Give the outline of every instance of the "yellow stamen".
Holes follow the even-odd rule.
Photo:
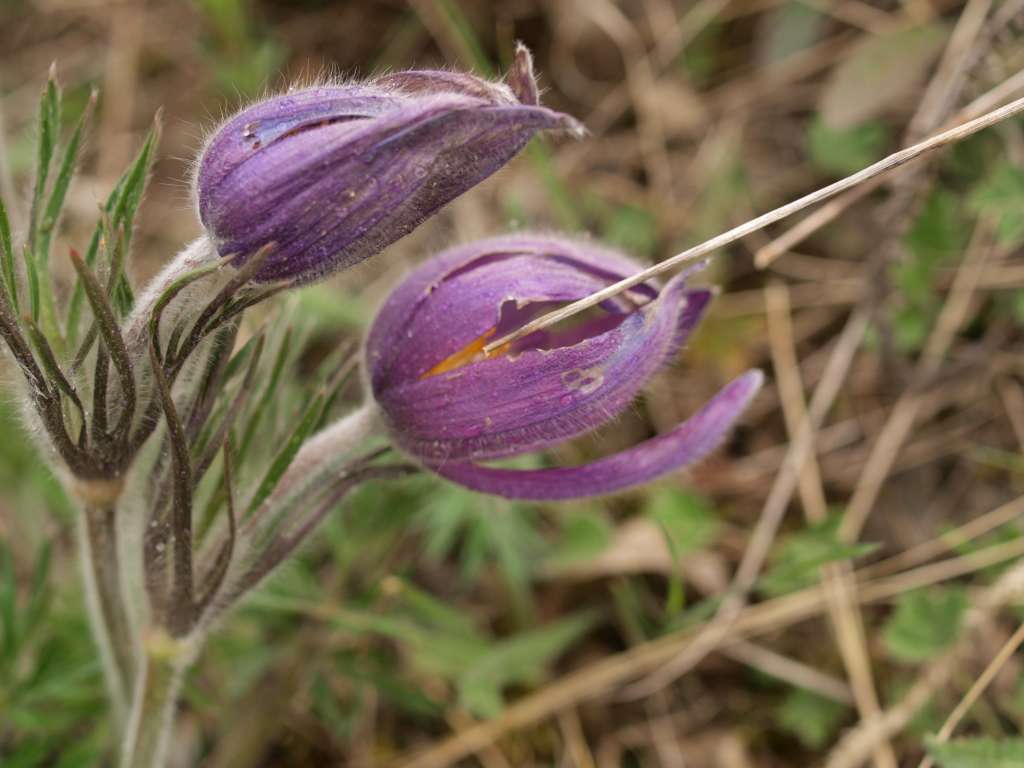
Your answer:
[[[488,359],[502,355],[509,350],[510,343],[503,344],[485,353],[484,348],[488,340],[494,336],[497,328],[491,328],[479,337],[433,367],[421,376],[421,380],[457,369],[478,359]]]

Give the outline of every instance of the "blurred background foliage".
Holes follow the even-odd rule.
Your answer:
[[[98,118],[70,195],[57,253],[88,238],[96,211],[161,107],[166,127],[153,182],[141,213],[130,272],[138,285],[198,230],[189,194],[190,161],[217,119],[262,93],[325,78],[360,76],[406,67],[457,67],[497,76],[520,38],[535,52],[546,103],[583,119],[592,134],[579,143],[535,142],[515,163],[375,260],[249,318],[277,328],[277,345],[288,344],[283,389],[264,417],[254,449],[268,451],[294,428],[334,352],[359,338],[381,296],[412,263],[450,243],[522,226],[588,232],[652,262],[864,166],[899,147],[944,54],[963,83],[940,123],[1024,67],[1021,14],[1010,0],[413,0],[0,0],[0,192],[22,222],[34,153],[36,99],[53,60],[66,90],[62,124],[70,132],[95,86],[101,89]],[[706,623],[721,601],[783,463],[789,436],[775,385],[769,385],[726,446],[690,474],[620,497],[552,506],[514,504],[475,495],[428,477],[364,488],[337,510],[313,544],[219,630],[189,681],[173,754],[176,766],[396,765],[433,745],[431,765],[770,766],[817,763],[861,716],[826,611],[769,625],[756,640],[724,649],[642,699],[621,696],[600,676],[666,637]],[[853,307],[868,307],[871,323],[815,447],[828,516],[805,523],[806,501],[795,500],[755,585],[754,601],[766,604],[820,583],[823,566],[842,561],[881,564],[926,542],[941,542],[928,557],[971,565],[921,590],[916,581],[863,609],[865,648],[881,708],[891,708],[959,640],[970,608],[1013,558],[976,558],[1024,540],[1015,514],[975,538],[935,538],[1024,493],[1024,360],[1019,353],[1024,317],[1024,123],[1014,119],[945,151],[909,184],[875,191],[761,271],[753,258],[786,224],[727,248],[699,278],[723,287],[715,308],[684,354],[614,426],[559,451],[553,461],[570,464],[638,441],[681,420],[736,372],[756,365],[776,374],[766,323],[766,285],[788,290],[799,381],[812,391]],[[4,389],[0,408],[0,765],[92,766],[109,763],[100,671],[85,624],[73,544],[74,513],[22,427],[14,389]],[[1011,737],[1024,720],[1020,659],[1012,658],[960,728],[983,739],[933,748],[944,766],[1020,765]],[[1024,613],[993,617],[888,749],[910,765]],[[840,536],[841,517],[897,401],[908,392],[924,400],[911,433],[885,465],[885,481],[860,540]],[[979,247],[991,252],[976,272],[963,321],[927,378],[916,373],[955,290],[959,266]],[[991,18],[958,50],[950,37],[963,14],[983,10]],[[477,720],[495,725],[479,746],[463,747]],[[360,400],[355,381],[344,390],[342,407]]]

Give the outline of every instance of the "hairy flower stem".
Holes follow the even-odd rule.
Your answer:
[[[158,629],[145,641],[145,659],[136,682],[131,713],[121,755],[121,768],[162,768],[165,762],[179,693],[185,673],[195,656],[194,642],[173,638]]]
[[[109,694],[117,723],[123,723],[135,673],[135,654],[130,625],[121,582],[120,562],[117,543],[117,512],[115,500],[81,494],[83,509],[81,517],[79,541],[90,624],[102,659]]]
[[[204,234],[187,245],[147,285],[136,301],[133,311],[124,323],[124,335],[129,354],[133,361],[146,358],[148,345],[148,326],[153,309],[163,294],[189,273],[216,263],[219,258],[213,243]],[[179,319],[197,311],[204,304],[206,299],[211,298],[228,278],[230,272],[226,272],[217,279],[197,281],[178,293],[174,301],[163,313],[162,323],[168,334]]]

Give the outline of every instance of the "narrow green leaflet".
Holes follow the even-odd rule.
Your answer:
[[[94,91],[76,126],[74,131],[64,150],[61,162],[50,193],[43,217],[39,225],[39,245],[37,250],[40,264],[48,263],[53,233],[57,225],[76,166],[85,132],[91,119],[96,100],[96,92]]]
[[[273,401],[285,364],[294,348],[292,344],[292,329],[288,328],[284,332],[273,366],[269,380],[249,419],[236,453],[239,462],[243,461],[265,413]]]
[[[50,76],[41,98],[39,110],[39,135],[37,145],[37,163],[35,183],[30,214],[28,241],[33,250],[36,245],[42,207],[59,130],[60,96],[56,83],[54,70],[51,68]]]
[[[17,282],[14,264],[14,256],[9,219],[6,208],[1,198],[0,201],[0,269],[2,273],[4,284],[8,299],[16,314],[20,312]]]
[[[275,595],[269,590],[254,595],[250,603],[252,607],[284,612],[308,613],[354,634],[376,634],[393,639],[410,651],[413,662],[420,671],[432,675],[453,679],[466,668],[468,663],[484,654],[489,645],[488,637],[476,631],[451,630],[444,627],[422,622],[401,613],[388,613],[355,607],[341,607],[335,604],[325,605],[283,595]]]
[[[136,213],[146,188],[152,166],[155,160],[155,151],[162,134],[161,124],[162,113],[158,112],[154,119],[153,126],[147,135],[146,139],[136,158],[119,183],[119,193],[111,212],[111,224],[114,229],[123,226],[126,233],[126,241],[130,244],[131,233]]]
[[[66,377],[59,364],[46,336],[34,322],[29,319],[26,323],[29,335],[43,369],[52,381],[66,397],[68,397],[78,410],[82,423],[86,421],[83,407],[78,395],[70,381]]]
[[[962,739],[944,743],[940,743],[932,737],[926,741],[927,750],[940,768],[1024,768],[1024,739],[1014,738],[996,740],[984,738]]]
[[[288,440],[271,462],[250,503],[246,515],[250,514],[260,507],[269,496],[294,459],[298,451],[319,422],[326,399],[326,393],[319,393],[308,405]]]
[[[111,231],[116,232],[123,228],[125,253],[129,248],[136,213],[145,190],[160,138],[160,114],[158,113],[153,125],[135,159],[121,177],[108,197],[102,209],[104,214],[108,217]],[[66,324],[69,347],[73,347],[77,336],[85,296],[82,283],[77,281],[69,305]],[[132,293],[123,271],[115,284],[113,298],[114,305],[123,316],[132,302]],[[104,234],[104,224],[102,215],[96,226],[85,254],[85,263],[91,267],[95,264]]]
[[[40,285],[38,268],[36,262],[36,257],[32,248],[26,243],[23,251],[29,294],[30,316],[33,322],[38,322],[40,313]]]
[[[94,91],[89,102],[78,122],[71,138],[65,148],[41,220],[33,220],[33,226],[39,227],[37,236],[32,239],[35,266],[38,277],[36,287],[39,293],[39,314],[43,331],[59,350],[63,351],[64,341],[60,332],[53,284],[49,267],[49,262],[53,235],[61,214],[80,151],[85,130],[91,118],[96,96]],[[52,108],[55,134],[54,141],[56,146],[56,134],[59,130],[59,119],[60,99],[58,94]],[[34,202],[34,207],[43,203],[41,198]]]

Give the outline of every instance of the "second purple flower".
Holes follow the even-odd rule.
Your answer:
[[[449,250],[424,263],[393,291],[377,315],[366,342],[366,369],[372,394],[396,445],[429,469],[463,486],[511,498],[564,499],[603,494],[648,481],[703,458],[717,446],[761,385],[762,373],[752,370],[731,382],[688,421],[635,447],[587,465],[527,471],[485,466],[478,462],[541,450],[606,424],[625,409],[659,368],[671,360],[700,320],[711,300],[711,290],[687,286],[684,273],[662,286],[644,282],[568,326],[539,331],[485,355],[483,347],[560,304],[584,297],[640,269],[627,257],[588,242],[553,236],[524,235],[496,237]]]

